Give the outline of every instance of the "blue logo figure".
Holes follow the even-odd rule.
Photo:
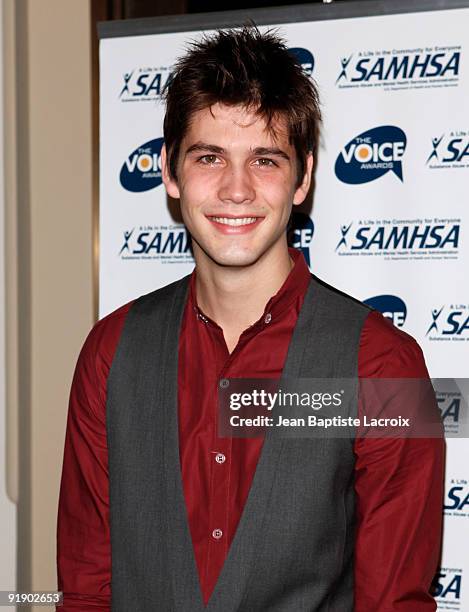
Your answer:
[[[351,222],[348,226],[344,225],[341,226],[341,232],[342,236],[340,240],[335,249],[336,252],[342,245],[346,247],[347,247],[347,241],[346,237],[352,225],[352,223]]]
[[[124,231],[124,243],[120,251],[119,250],[119,255],[121,255],[123,251],[130,251],[129,240],[133,233],[135,228],[134,228],[130,231]]]
[[[302,251],[308,267],[311,267],[310,254],[310,244],[312,241],[314,233],[314,224],[311,218],[307,214],[300,212],[296,212],[292,214],[292,226],[290,232],[289,239],[291,246]]]
[[[342,70],[338,77],[336,81],[336,85],[342,78],[344,78],[348,81],[347,72],[347,68],[353,56],[353,54],[346,58],[342,58],[341,61]]]
[[[162,184],[161,161],[161,151],[164,140],[163,138],[157,138],[143,144],[135,149],[129,156],[124,163],[120,172],[120,181],[123,188],[132,192],[143,192],[154,188]]]
[[[129,93],[130,96],[129,83],[130,81],[134,72],[135,71],[133,71],[129,73],[125,73],[123,76],[124,80],[124,86],[119,95],[120,99],[124,93]]]
[[[440,310],[436,309],[432,309],[432,322],[428,329],[426,333],[426,337],[431,331],[435,330],[438,334],[438,327],[437,320],[441,314],[444,308],[443,306]]]
[[[300,64],[308,76],[312,75],[314,68],[315,62],[313,54],[308,50],[304,48],[290,48],[289,53],[293,55],[298,63]]]
[[[389,319],[398,327],[403,327],[407,314],[407,308],[405,302],[397,296],[393,295],[378,295],[364,300],[364,303],[382,313],[385,317]]]
[[[426,166],[432,160],[430,159],[436,158],[437,161],[439,161],[438,153],[437,149],[443,139],[444,135],[444,134],[439,138],[432,138],[432,142],[433,150],[426,162]]]
[[[374,128],[360,134],[344,146],[337,158],[335,165],[335,172],[338,179],[347,184],[363,184],[374,180],[391,171],[403,182],[402,159],[406,149],[407,139],[405,133],[398,126],[386,125]]]

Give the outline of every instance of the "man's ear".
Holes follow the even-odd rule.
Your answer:
[[[312,152],[309,152],[306,159],[305,169],[305,173],[302,180],[300,186],[296,189],[293,200],[293,205],[298,205],[302,203],[306,197],[308,193],[311,183],[312,174],[313,166],[313,156]]]
[[[162,180],[165,186],[167,192],[170,197],[174,199],[179,199],[180,194],[177,182],[175,178],[171,176],[169,169],[168,158],[165,144],[163,144],[161,151]]]

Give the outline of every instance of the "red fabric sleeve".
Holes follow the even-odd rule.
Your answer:
[[[355,553],[355,612],[427,612],[436,610],[436,604],[429,590],[439,560],[441,536],[444,470],[444,440],[437,438],[432,439],[388,438],[375,439],[357,438],[355,445],[356,461],[357,527]],[[368,316],[361,336],[359,358],[359,376],[363,378],[427,378],[428,374],[422,351],[414,339],[396,328],[379,314],[374,312]]]
[[[126,304],[97,323],[90,332],[81,350],[76,367],[71,388],[68,413],[58,511],[57,534],[57,556],[58,590],[63,591],[63,606],[57,607],[60,612],[68,612],[73,610],[110,612],[111,565],[109,525],[108,462],[105,413],[106,409],[106,384],[111,363],[130,304]]]

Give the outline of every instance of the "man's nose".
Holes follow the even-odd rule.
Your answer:
[[[229,167],[223,174],[219,188],[218,194],[221,201],[230,202],[237,204],[247,203],[253,200],[255,196],[255,191],[249,171],[245,168],[239,167]]]

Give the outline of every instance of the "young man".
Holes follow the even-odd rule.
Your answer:
[[[167,93],[163,174],[168,195],[179,199],[184,222],[191,235],[196,266],[193,274],[124,306],[95,324],[80,354],[71,391],[59,509],[58,534],[59,589],[64,591],[64,610],[132,611],[307,612],[422,612],[436,609],[428,590],[438,561],[442,507],[443,443],[437,439],[292,439],[219,437],[217,426],[217,391],[227,378],[334,377],[428,378],[422,353],[415,341],[376,312],[316,281],[300,252],[287,247],[286,230],[292,207],[304,201],[310,186],[316,133],[320,115],[315,87],[276,35],[249,29],[223,31],[195,45],[180,62]]]

